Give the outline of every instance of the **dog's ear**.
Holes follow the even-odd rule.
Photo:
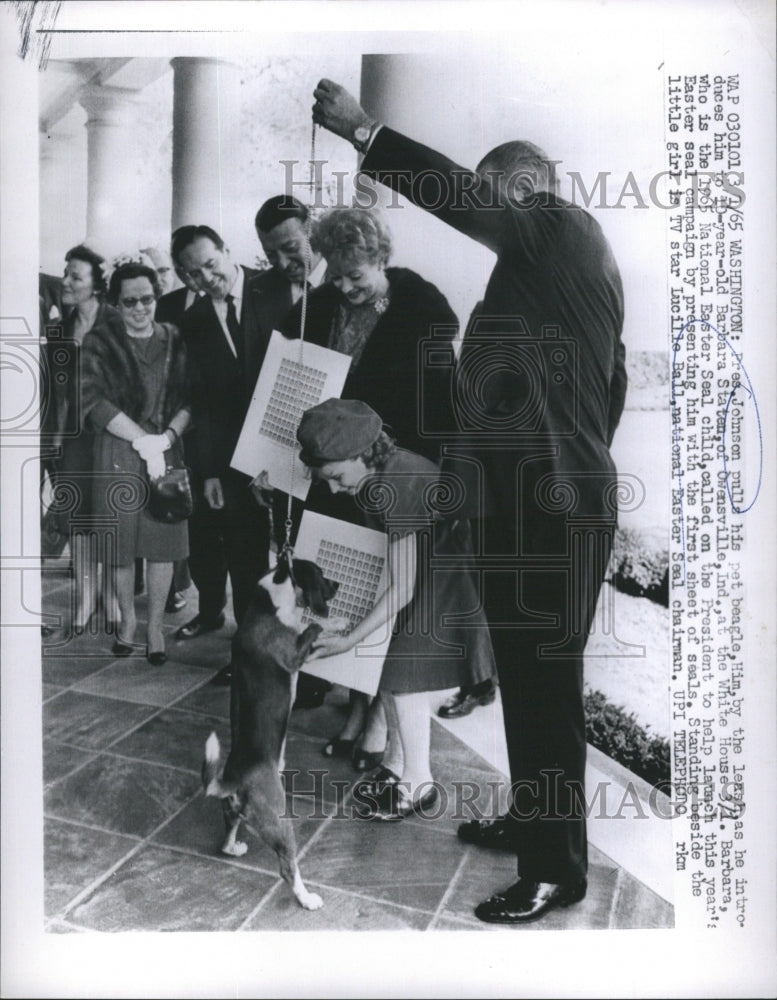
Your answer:
[[[326,579],[318,565],[308,560],[294,560],[294,575],[298,586],[302,588],[307,606],[318,616],[325,618],[330,614],[326,603],[335,593],[338,585],[332,581]]]
[[[273,577],[273,583],[277,585],[284,583],[289,576],[289,565],[287,559],[280,559],[275,568],[275,571]]]

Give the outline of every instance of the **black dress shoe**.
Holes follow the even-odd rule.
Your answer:
[[[147,653],[147,659],[149,663],[154,666],[163,666],[167,661],[167,654],[163,651],[157,651]]]
[[[513,823],[508,817],[501,816],[494,820],[475,820],[459,825],[457,832],[458,838],[467,843],[492,849],[512,851],[516,851]]]
[[[196,638],[201,635],[222,628],[225,623],[225,616],[223,611],[214,621],[210,622],[202,620],[199,614],[178,629],[175,633],[175,640],[186,640]]]
[[[440,717],[448,719],[459,718],[469,715],[476,707],[488,705],[494,702],[496,694],[495,688],[492,686],[489,690],[481,694],[477,694],[461,689],[453,695],[439,708],[437,713]]]
[[[474,916],[485,922],[503,924],[514,924],[530,922],[538,919],[555,907],[566,907],[583,899],[587,890],[587,882],[584,877],[572,882],[564,883],[535,882],[528,879],[520,879],[513,885],[502,893],[491,897],[476,907]]]
[[[230,663],[224,667],[211,679],[210,684],[212,685],[225,687],[231,685],[232,677],[232,664]]]

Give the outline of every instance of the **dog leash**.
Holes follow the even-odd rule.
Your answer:
[[[312,230],[312,215],[315,199],[314,200],[316,128],[316,123],[312,121],[308,187],[308,210],[305,229],[307,247],[304,257],[304,269],[301,307],[298,364],[302,369],[304,356],[304,343],[307,313],[308,290],[311,259],[310,239]],[[293,493],[296,451],[293,447],[290,452],[289,485],[286,519],[284,525],[284,541],[278,560],[285,559],[288,564],[289,572],[293,580],[293,548],[290,541],[291,531],[293,524],[292,515]]]

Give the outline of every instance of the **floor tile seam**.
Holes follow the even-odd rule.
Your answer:
[[[200,768],[187,768],[182,766],[155,760],[119,753],[114,750],[105,750],[99,752],[98,756],[105,756],[134,763],[161,768],[189,776],[199,777],[200,773]]]
[[[48,811],[44,811],[44,818],[52,819],[83,828],[89,829],[95,832],[108,834],[120,837],[125,837],[139,842],[140,846],[148,842],[154,837],[169,823],[173,820],[193,802],[202,793],[199,787],[196,792],[190,796],[177,808],[147,834],[143,836],[88,823]]]
[[[432,923],[438,919],[460,879],[462,872],[470,857],[471,851],[469,847],[466,847],[453,875],[436,909]]]
[[[303,880],[308,890],[333,891],[342,895],[391,910],[399,910],[411,914],[416,914],[433,919],[434,911],[406,905],[368,894],[367,893],[313,880],[303,876]],[[278,882],[268,892],[257,905],[254,910],[241,924],[236,930],[242,931],[267,904],[270,898],[282,890],[285,884],[282,878],[278,877]],[[326,904],[323,909],[326,910]]]
[[[314,831],[311,836],[297,853],[297,858],[298,862],[304,859],[309,852],[309,850],[323,835],[333,820],[334,816],[329,816],[322,821]]]
[[[108,751],[114,746],[122,740],[127,738],[132,735],[166,709],[162,707],[152,706],[145,703],[133,703],[123,702],[123,704],[132,704],[154,710],[150,714],[128,730],[123,732],[114,739],[103,746],[97,747],[74,743],[67,742],[49,737],[48,742],[62,745],[85,752],[92,752],[98,754]],[[47,739],[44,733],[44,741]]]
[[[441,731],[454,737],[458,743],[467,748],[469,752],[479,759],[482,763],[482,768],[491,771],[495,770],[494,765],[475,749],[468,746],[468,744],[454,733],[451,729],[442,724],[433,714],[430,719]],[[432,741],[434,738],[434,728],[432,728]],[[509,777],[506,779],[509,781]]]
[[[619,901],[625,877],[623,869],[618,868],[616,876],[615,885],[610,904],[610,908],[608,916],[608,929],[613,929],[617,928],[617,913]]]
[[[667,900],[629,870],[624,864],[620,864],[612,859],[601,847],[596,847],[597,851],[608,862],[611,869],[617,871],[619,876],[628,877],[653,897],[658,899],[674,911],[674,907],[673,903]]]
[[[139,840],[135,846],[88,885],[62,910],[60,916],[65,916],[87,899],[117,871],[128,861],[147,846],[159,846],[151,844],[151,839],[190,805],[200,790],[196,794],[187,799],[183,804],[146,836]],[[93,828],[100,832],[116,834],[116,831]],[[132,837],[132,835],[119,832],[118,836]],[[77,823],[73,825],[85,825]],[[61,817],[51,817],[59,819]]]
[[[47,681],[41,678],[43,684],[50,684],[61,689],[54,694],[42,700],[45,705],[67,691],[73,691],[77,694],[87,694],[99,698],[109,698],[113,701],[120,701],[130,705],[144,705],[148,702],[134,701],[130,699],[94,691],[86,691],[78,686],[87,680],[98,676],[117,664],[126,662],[119,655],[104,667],[100,667],[92,673],[84,677],[80,677],[71,684],[61,684],[56,681]],[[191,694],[195,688],[191,688],[170,702],[166,702],[166,705],[172,705]],[[209,667],[199,667],[193,663],[180,664],[189,668],[208,672]]]
[[[332,890],[350,897],[388,907],[426,916],[431,919],[434,915],[434,910],[396,902],[379,896],[371,895],[367,892],[334,885],[304,877],[305,886],[323,890]]]
[[[188,714],[213,719],[229,727],[230,721],[228,717],[224,717],[209,713],[193,711],[187,708],[176,707],[178,702],[191,695],[198,688],[194,688],[185,692],[163,707],[165,710],[169,710],[182,715]]]
[[[145,839],[139,835],[126,832],[117,831],[97,824],[75,819],[48,810],[44,810],[43,815],[44,820],[60,822],[68,826],[90,831],[96,833],[125,838],[138,843],[142,844]]]
[[[268,876],[276,879],[280,878],[277,869],[272,869],[259,865],[251,865],[232,856],[222,854],[217,848],[214,853],[205,853],[195,848],[189,848],[184,846],[166,843],[156,840],[146,845],[157,849],[169,851],[173,853],[208,861],[212,861],[231,869],[235,868],[245,871]]]
[[[71,777],[93,762],[96,757],[100,756],[101,751],[94,750],[88,751],[84,751],[82,747],[63,743],[56,741],[51,741],[56,745],[63,746],[83,752],[91,753],[93,755],[89,759],[78,764],[71,770],[64,774],[48,782],[44,782],[43,787],[44,793],[54,788],[61,782]]]
[[[123,702],[126,704],[138,704],[144,707],[155,709],[151,714],[129,729],[121,734],[101,748],[101,752],[108,751],[114,746],[123,740],[133,735],[137,732],[144,726],[157,717],[165,710],[165,707],[151,706],[144,703],[133,703]]]
[[[69,692],[90,697],[98,698],[107,701],[116,702],[122,705],[136,705],[140,707],[146,707],[151,709],[158,710],[165,706],[158,706],[145,702],[131,701],[125,698],[106,694],[100,694],[89,691],[73,691],[73,688],[69,687],[65,690]],[[117,661],[112,661],[110,664],[96,672],[102,672],[102,670],[114,665]],[[81,683],[83,678],[76,682],[76,684]]]
[[[69,688],[58,686],[60,685],[51,685],[49,681],[43,683],[49,683],[49,686],[57,686],[59,689],[46,697],[42,696],[41,701],[41,705],[45,705],[53,701],[68,691]]]
[[[107,694],[81,689],[77,686],[81,684],[88,678],[82,678],[67,690],[74,690],[79,694],[88,694],[120,701],[126,704],[149,705],[151,707],[172,708],[179,702],[190,695],[207,681],[205,677],[193,680],[192,686],[172,696],[170,700],[165,702],[160,706],[114,694]],[[180,664],[188,669],[202,671],[204,675],[210,674],[210,668],[203,668],[193,664]],[[104,669],[114,666],[118,662],[125,662],[116,659]],[[88,676],[89,680],[104,671],[100,670]]]
[[[436,820],[424,819],[416,816],[411,816],[402,821],[414,828],[432,829],[431,825],[439,821]],[[458,839],[456,829],[448,828],[441,824],[439,827],[434,828],[433,832],[441,836]],[[459,818],[455,818],[453,822],[462,822]],[[440,821],[449,817],[439,817]]]
[[[445,929],[438,926],[440,920],[445,919],[456,923],[460,925],[462,930],[481,930],[486,929],[483,923],[473,916],[472,918],[448,913],[443,914],[438,914],[428,929],[430,931],[444,932]],[[494,930],[497,925],[490,925]]]
[[[187,707],[185,708],[178,708],[177,711],[186,712],[192,715],[217,718],[229,725],[229,716],[219,716],[196,707]],[[195,692],[189,691],[182,697],[189,697]],[[200,686],[207,686],[207,681],[206,684]],[[193,690],[199,690],[197,688]]]
[[[396,902],[377,896],[371,895],[365,891],[361,891],[333,885],[329,883],[313,880],[304,877],[306,886],[322,890],[331,890],[352,898],[372,903],[392,909],[396,909],[429,917],[430,919],[435,915],[433,910]]]
[[[89,933],[89,929],[81,926],[61,917],[54,917],[44,921],[44,933],[53,933],[53,926],[58,926],[63,927],[69,931],[73,931],[79,933]]]
[[[84,902],[109,880],[112,875],[142,850],[146,841],[139,841],[136,845],[115,862],[105,871],[90,882],[68,902],[58,915],[60,919],[65,919],[78,906]]]
[[[674,913],[675,909],[674,904],[670,901],[666,899],[630,871],[624,866],[616,866],[624,881],[628,878],[653,899],[657,900],[661,904],[669,908]]]
[[[239,932],[244,931],[251,920],[255,918],[268,903],[280,890],[281,886],[285,884],[282,878],[276,874],[276,881],[262,897],[258,903],[240,923],[235,929],[235,932]]]

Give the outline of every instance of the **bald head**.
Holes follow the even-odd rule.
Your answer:
[[[530,142],[523,140],[516,140],[501,144],[487,153],[476,168],[476,172],[482,177],[489,179],[511,198],[520,201],[525,201],[537,192],[556,193],[558,185],[555,169],[556,161],[551,160],[541,148]]]

